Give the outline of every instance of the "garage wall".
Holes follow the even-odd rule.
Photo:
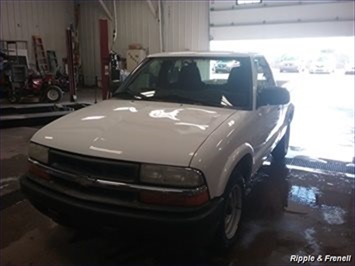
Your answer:
[[[166,51],[201,50],[209,50],[208,24],[208,11],[209,5],[208,1],[163,1],[164,44],[165,50]]]
[[[203,50],[208,50],[209,46],[208,33],[208,15],[209,1],[162,1],[163,39],[164,51]],[[117,52],[125,58],[129,43],[140,43],[150,54],[160,52],[159,29],[159,25],[157,17],[153,15],[146,0],[139,1],[116,1],[117,23],[117,38],[113,48]],[[109,20],[106,14],[98,1],[80,1],[80,11],[79,34],[82,64],[84,79],[86,85],[93,85],[95,81],[95,76],[100,77],[100,56],[98,20],[101,18],[107,18],[109,22],[109,34],[110,44],[112,39],[113,21]],[[104,1],[112,15],[114,14],[112,1]],[[158,1],[152,1],[153,8],[158,11]]]
[[[80,56],[82,68],[82,71],[84,79],[84,83],[88,85],[95,85],[95,76],[99,76],[101,71],[100,70],[99,57],[100,59],[99,38],[99,19],[103,18],[103,20],[107,18],[105,14],[98,1],[85,1],[80,3],[80,17],[78,26],[78,30],[80,50]],[[110,30],[110,23],[109,28]]]
[[[159,51],[159,33],[158,22],[150,12],[148,5],[146,1],[116,1],[117,23],[117,37],[112,49],[125,57],[128,45],[131,43],[140,43],[143,47],[148,49],[151,54]],[[79,34],[81,59],[85,85],[94,85],[96,75],[99,79],[101,74],[100,65],[100,54],[99,31],[99,19],[107,19],[109,27],[109,49],[111,49],[113,26],[114,21],[110,21],[104,10],[98,1],[80,1],[80,8]],[[112,1],[104,1],[113,16],[114,14]]]
[[[354,36],[354,1],[311,1],[307,0],[299,1],[280,1],[264,0],[259,4],[237,5],[235,1],[222,1],[210,0],[210,36],[212,40],[229,40],[287,38],[310,37]]]
[[[46,50],[55,50],[59,61],[66,56],[65,30],[73,21],[74,13],[72,1],[14,1],[16,0],[6,1],[1,0],[0,3],[0,40],[28,40],[29,58],[30,63],[34,63],[34,58],[32,42],[32,35],[37,35],[41,36]]]

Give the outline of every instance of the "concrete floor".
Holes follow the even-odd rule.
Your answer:
[[[239,240],[231,251],[222,255],[213,250],[187,246],[189,238],[182,242],[167,238],[164,232],[161,237],[135,233],[125,230],[113,232],[78,232],[58,225],[42,215],[34,209],[18,190],[18,177],[26,171],[27,142],[39,127],[7,128],[0,130],[0,258],[0,265],[62,265],[75,264],[94,265],[126,263],[168,264],[172,263],[195,264],[201,263],[229,265],[240,264],[284,265],[290,262],[291,255],[354,255],[354,176],[340,173],[298,170],[292,166],[281,166],[265,165],[258,174],[256,180],[250,188],[244,220]],[[323,78],[319,75],[298,78],[297,74],[283,74],[288,81],[287,85],[290,89],[296,102],[296,111],[304,116],[296,116],[292,130],[301,134],[292,134],[290,154],[292,158],[301,157],[311,161],[308,157],[323,155],[349,163],[353,160],[354,143],[353,94],[353,77],[339,77],[337,85],[342,84],[341,92],[336,99],[338,106],[334,106],[331,90],[336,84],[330,82],[329,77]],[[323,90],[320,110],[312,114],[315,107],[311,100],[304,101],[302,95],[309,95],[308,99],[314,99],[319,87]],[[94,103],[95,90],[79,91],[79,100]],[[319,111],[326,109],[330,106],[333,111],[332,115],[313,123]],[[314,132],[320,127],[324,133],[321,138],[306,132]],[[341,132],[330,131],[331,125],[335,125]],[[351,261],[340,265],[354,265],[354,257]],[[325,265],[321,262],[314,262],[307,265]],[[339,265],[339,263],[327,263],[327,265]],[[100,101],[100,94],[97,90],[97,97]],[[64,101],[70,100],[66,94]],[[335,133],[342,137],[334,138]],[[304,82],[308,79],[309,86]],[[349,165],[354,169],[354,163]],[[332,86],[324,87],[328,83]],[[304,130],[306,124],[308,131]]]

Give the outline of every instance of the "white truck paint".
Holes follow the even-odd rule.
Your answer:
[[[225,247],[230,246],[235,239],[241,215],[244,185],[259,168],[271,152],[278,159],[283,159],[287,152],[289,131],[294,109],[287,90],[276,86],[270,69],[264,57],[256,54],[218,53],[204,52],[198,53],[187,52],[151,55],[137,67],[119,89],[114,98],[70,114],[55,121],[38,131],[33,137],[29,160],[31,165],[28,175],[21,179],[22,190],[39,209],[49,216],[78,220],[82,217],[81,212],[96,217],[113,215],[112,219],[132,220],[132,215],[127,210],[131,209],[136,223],[153,219],[164,223],[170,219],[170,223],[181,223],[208,224],[211,232],[215,232],[219,242]],[[221,80],[220,76],[213,77],[213,62],[237,60],[227,79]],[[125,173],[125,179],[118,173],[110,171],[111,167]],[[179,71],[178,80],[166,83],[167,79],[175,80],[174,71]],[[88,186],[99,194],[85,193]],[[243,99],[244,92],[247,96],[246,104],[236,101]],[[203,78],[211,76],[209,80],[201,80],[200,71],[204,72]],[[129,197],[120,198],[121,193],[129,193]],[[117,209],[106,212],[106,208],[113,206]],[[239,85],[242,94],[235,94]],[[110,191],[110,196],[103,196],[105,191]],[[93,204],[103,204],[99,210]],[[154,210],[147,217],[146,210]],[[197,98],[186,98],[190,94]],[[101,171],[93,174],[98,167]],[[71,182],[77,183],[72,188]],[[68,210],[73,210],[68,216]]]

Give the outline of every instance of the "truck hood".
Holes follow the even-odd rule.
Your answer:
[[[208,136],[232,114],[237,111],[230,109],[162,102],[118,100],[108,100],[77,111],[55,121],[41,129],[33,136],[32,141],[49,147],[74,153],[104,158],[150,163],[184,166],[188,166],[193,155]]]

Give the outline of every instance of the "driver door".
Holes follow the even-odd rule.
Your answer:
[[[281,106],[276,106],[269,105],[265,106],[256,107],[256,111],[258,118],[257,141],[257,145],[253,148],[255,148],[255,152],[256,160],[259,161],[269,154],[276,139],[278,135],[278,130],[281,112]],[[271,70],[267,62],[264,57],[255,57],[253,61],[254,62],[254,66],[257,71],[257,98],[260,92],[267,88],[274,87],[275,83]]]

